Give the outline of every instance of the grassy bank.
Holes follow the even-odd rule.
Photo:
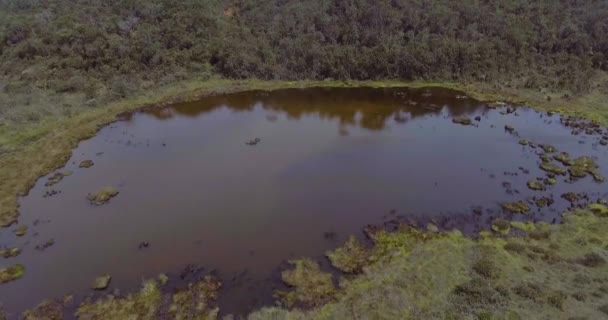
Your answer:
[[[326,254],[334,266],[344,272],[339,279],[321,270],[317,262],[309,259],[291,260],[292,268],[282,272],[282,278],[291,288],[276,295],[283,306],[265,308],[253,312],[246,318],[251,320],[272,319],[475,319],[483,320],[552,319],[602,319],[608,317],[608,232],[608,207],[594,203],[589,208],[565,213],[563,223],[555,225],[540,223],[512,223],[509,232],[493,233],[483,231],[478,239],[469,238],[456,231],[441,233],[431,226],[425,232],[404,226],[394,232],[388,232],[383,229],[367,229],[374,246],[366,247],[351,239],[342,247]],[[174,292],[164,292],[165,279],[161,278],[144,281],[141,291],[124,296],[110,296],[83,302],[77,307],[76,316],[80,319],[218,319],[218,310],[215,299],[221,285],[208,276]],[[48,301],[25,313],[25,319],[62,319],[65,301]]]
[[[351,244],[342,249],[338,259],[329,254],[334,265],[346,271],[344,262],[360,262],[360,274],[344,276],[335,288],[330,280],[325,284],[333,290],[317,291],[309,283],[323,283],[324,275],[309,264],[296,263],[294,270],[283,272],[283,278],[294,287],[296,302],[314,304],[318,301],[326,302],[308,311],[288,310],[280,308],[268,308],[253,313],[249,319],[493,319],[602,319],[608,316],[608,255],[607,251],[608,237],[604,229],[608,227],[608,211],[606,207],[594,205],[595,212],[582,210],[566,213],[563,225],[538,224],[514,225],[510,230],[519,236],[508,236],[486,233],[476,240],[464,236],[458,231],[441,234],[431,231],[418,231],[405,228],[392,234],[377,230],[371,237],[375,244],[372,248],[358,248]]]
[[[160,106],[178,102],[195,100],[211,94],[257,89],[270,90],[285,88],[322,86],[370,86],[377,87],[400,86],[420,87],[429,86],[440,86],[463,91],[477,99],[490,101],[504,100],[528,104],[540,109],[552,110],[593,119],[605,125],[608,124],[608,94],[599,87],[582,96],[567,98],[557,93],[550,93],[535,91],[495,89],[488,85],[471,83],[429,82],[370,81],[360,82],[328,81],[266,81],[252,80],[242,81],[220,80],[190,80],[144,91],[140,93],[134,93],[132,97],[112,102],[102,107],[88,108],[84,106],[73,110],[68,114],[59,115],[49,110],[57,107],[57,103],[53,104],[36,103],[32,106],[47,112],[37,112],[40,116],[30,121],[4,121],[0,127],[0,225],[7,226],[17,219],[17,196],[26,193],[38,178],[63,165],[69,157],[72,149],[76,147],[78,142],[95,134],[100,127],[115,120],[117,115],[148,106]]]

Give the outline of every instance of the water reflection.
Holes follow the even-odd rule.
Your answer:
[[[196,117],[223,107],[227,107],[236,112],[253,111],[257,106],[268,112],[286,113],[289,119],[299,119],[304,116],[313,115],[322,119],[337,120],[341,126],[356,125],[369,130],[381,130],[385,128],[388,121],[393,120],[400,123],[405,123],[414,118],[431,115],[438,115],[443,111],[452,116],[458,116],[472,113],[484,106],[479,102],[462,95],[455,91],[443,88],[424,89],[416,88],[309,88],[305,89],[287,89],[270,92],[266,91],[250,91],[231,94],[219,94],[200,101],[179,104],[169,108],[158,108],[147,111],[158,119],[165,120],[175,116]],[[266,117],[270,121],[276,121],[276,116],[270,114]]]

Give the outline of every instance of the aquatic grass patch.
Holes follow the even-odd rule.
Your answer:
[[[521,214],[529,212],[530,210],[529,206],[524,202],[522,201],[515,201],[517,202],[504,203],[501,205],[504,210],[514,213],[521,213]]]
[[[56,301],[44,301],[33,309],[27,310],[22,314],[22,320],[40,320],[42,319],[47,320],[60,320],[64,319],[64,305]]]
[[[86,301],[79,305],[75,314],[80,319],[96,320],[107,319],[156,319],[158,311],[160,306],[162,295],[155,281],[149,280],[144,283],[141,290],[136,293],[130,294],[125,297],[119,297],[111,295],[95,301]]]
[[[357,273],[362,271],[363,267],[370,263],[370,252],[358,241],[356,237],[351,236],[344,245],[332,251],[327,252],[326,255],[334,267],[346,273]]]
[[[277,291],[274,296],[287,307],[302,306],[312,307],[321,305],[333,300],[337,291],[333,283],[333,279],[331,274],[321,270],[317,262],[310,259],[289,260],[289,263],[294,268],[286,270],[281,273],[281,280],[293,289],[286,291]]]
[[[389,259],[380,259],[369,265],[364,273],[354,278],[345,280],[335,301],[308,311],[265,308],[250,315],[250,319],[263,319],[271,314],[284,317],[326,319],[339,318],[399,318],[403,319],[434,318],[477,319],[480,314],[486,315],[491,314],[493,319],[566,318],[583,315],[590,319],[601,318],[604,314],[597,308],[606,295],[600,294],[603,282],[608,281],[608,267],[598,259],[598,252],[605,252],[605,247],[608,243],[608,235],[605,231],[608,226],[608,219],[586,210],[576,210],[565,214],[563,223],[558,225],[541,224],[533,228],[543,231],[543,236],[523,239],[520,235],[505,239],[489,235],[473,240],[455,232],[415,244],[410,251],[396,253]],[[578,279],[582,277],[590,279],[583,284]],[[591,266],[577,267],[583,261]],[[532,229],[526,223],[526,233]]]
[[[122,296],[111,295],[93,300],[84,301],[78,307],[75,314],[78,319],[98,320],[105,319],[158,319],[166,316],[170,319],[191,319],[210,320],[217,319],[218,310],[216,304],[217,292],[222,285],[216,280],[208,275],[198,281],[190,283],[185,288],[180,288],[173,292],[163,292],[156,280],[148,280],[143,283],[141,289],[137,292]]]
[[[177,290],[173,295],[168,310],[169,315],[174,319],[185,319],[212,320],[217,318],[219,310],[215,304],[217,297],[217,292],[221,286],[220,282],[209,276],[205,276],[202,280],[195,283],[189,283],[186,288]]]
[[[9,282],[14,281],[20,278],[24,275],[25,271],[25,267],[21,264],[11,265],[13,266],[4,267],[0,267],[0,284],[3,284]]]
[[[502,219],[498,219],[493,222],[491,228],[493,231],[504,235],[508,235],[510,231],[511,225],[509,221]]]

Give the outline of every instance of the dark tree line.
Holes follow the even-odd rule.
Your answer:
[[[387,79],[470,80],[532,88],[547,87],[586,91],[594,73],[608,70],[608,1],[602,0],[309,0],[103,0],[0,0],[0,75],[14,83],[23,83],[60,92],[83,92],[92,97],[105,93],[122,96],[139,87],[193,77],[208,77],[215,74],[231,78],[290,79]]]

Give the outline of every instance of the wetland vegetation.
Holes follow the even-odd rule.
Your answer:
[[[307,1],[131,0],[126,1],[0,0],[0,226],[0,302],[0,318],[45,319],[366,319],[608,319],[608,212],[605,179],[608,156],[608,3],[601,1],[397,1],[339,0]]]

